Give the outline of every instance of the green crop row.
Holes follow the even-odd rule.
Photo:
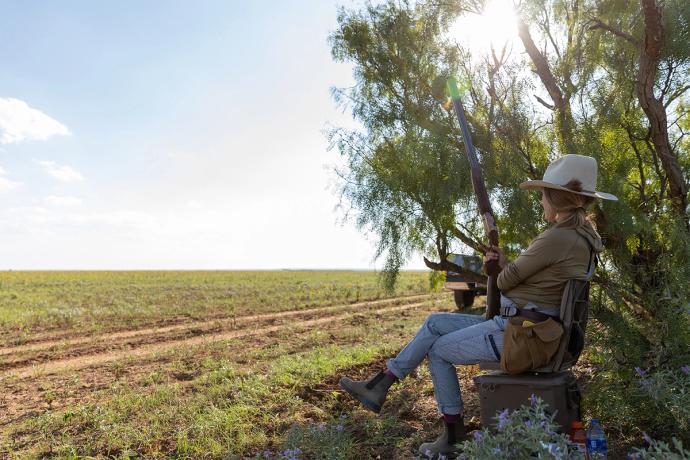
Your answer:
[[[163,322],[180,317],[198,319],[312,308],[320,306],[355,302],[397,296],[428,293],[429,289],[429,276],[427,272],[406,272],[402,274],[397,291],[390,295],[381,286],[378,275],[371,272],[322,271],[189,271],[93,272],[0,272],[0,335],[8,337],[10,343],[20,344],[37,331],[74,329],[85,332],[100,332]]]

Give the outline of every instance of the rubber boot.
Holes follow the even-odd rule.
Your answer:
[[[339,382],[340,387],[362,403],[365,407],[376,413],[379,413],[388,393],[390,386],[394,383],[394,379],[390,378],[382,371],[365,381],[354,381],[346,377],[341,378]]]
[[[433,442],[425,443],[420,446],[419,451],[420,456],[424,459],[437,459],[441,455],[448,457],[459,454],[459,450],[456,445],[466,440],[467,437],[462,417],[456,423],[448,423],[443,420],[444,429],[443,433]]]

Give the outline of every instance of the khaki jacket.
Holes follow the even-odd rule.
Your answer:
[[[576,228],[567,228],[557,224],[540,234],[516,260],[506,265],[498,276],[498,286],[502,293],[521,306],[531,302],[545,308],[559,308],[566,280],[576,278],[582,279],[586,277],[592,251],[597,253],[602,251],[601,239],[595,230],[588,225]]]

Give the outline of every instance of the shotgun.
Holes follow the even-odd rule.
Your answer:
[[[462,133],[463,142],[471,171],[471,180],[484,226],[486,236],[491,246],[499,247],[498,231],[478,160],[469,129],[456,79],[450,76],[447,81],[447,86]],[[486,270],[488,275],[487,286],[487,295],[486,318],[490,319],[499,314],[500,308],[500,292],[497,285],[497,276],[500,270],[497,260],[486,263]]]

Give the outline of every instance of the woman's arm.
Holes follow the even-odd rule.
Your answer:
[[[514,262],[505,264],[497,279],[498,286],[501,291],[508,291],[521,283],[533,275],[554,263],[557,257],[562,251],[562,244],[565,242],[559,242],[553,233],[547,231],[538,236],[530,245]]]

